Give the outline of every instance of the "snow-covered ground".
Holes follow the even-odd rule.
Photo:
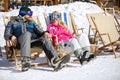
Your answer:
[[[0,80],[120,80],[120,58],[115,59],[113,55],[108,55],[106,56],[98,56],[98,57],[87,64],[81,66],[78,62],[67,63],[67,67],[63,68],[63,69],[57,72],[54,72],[52,68],[47,66],[38,67],[34,67],[30,69],[26,72],[22,72],[18,70],[15,69],[17,68],[15,68],[13,63],[10,63],[4,59],[1,58],[0,61]]]
[[[113,55],[101,56],[97,56],[97,58],[87,64],[81,66],[79,63],[80,62],[72,62],[67,63],[68,66],[57,72],[54,72],[52,68],[47,66],[38,67],[34,67],[29,70],[30,71],[24,72],[19,71],[21,70],[15,70],[17,69],[13,66],[16,64],[8,62],[5,57],[5,54],[2,55],[4,56],[0,58],[0,80],[120,80],[120,58],[115,59]],[[37,6],[29,7],[33,10],[34,14],[32,15],[36,15],[40,17],[39,18],[43,27],[45,27],[46,26],[45,21],[43,15],[43,13],[47,12],[51,12],[56,10],[59,11],[67,11],[72,13],[74,17],[75,21],[76,24],[78,28],[84,27],[87,34],[89,25],[87,18],[86,19],[86,14],[91,13],[96,13],[103,12],[97,5],[84,2],[76,2],[74,3],[67,4],[61,5],[63,4],[51,6]],[[5,41],[3,37],[5,27],[4,26],[3,20],[3,16],[13,16],[18,15],[18,11],[20,10],[12,10],[14,11],[6,12],[0,12],[0,45],[2,48],[5,44]],[[4,49],[1,50],[4,51]]]

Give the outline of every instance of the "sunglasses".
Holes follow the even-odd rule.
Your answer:
[[[51,18],[50,16],[51,20],[57,19],[55,18],[60,18],[60,14],[51,14]]]

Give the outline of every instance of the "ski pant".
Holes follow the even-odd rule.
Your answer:
[[[18,38],[20,46],[21,52],[21,56],[26,57],[30,57],[31,51],[30,53],[30,48],[33,47],[38,47],[43,49],[45,53],[49,60],[50,60],[54,57],[58,57],[58,54],[57,53],[52,45],[51,41],[49,39],[41,37],[41,38],[35,40],[31,40],[31,33],[30,32],[26,32],[24,33]]]
[[[83,55],[82,53],[85,51],[91,52],[90,51],[90,43],[88,37],[85,33],[83,33],[75,37],[65,41],[63,41],[63,44],[69,44],[71,48],[74,52],[74,53],[77,58],[80,54],[81,53]]]

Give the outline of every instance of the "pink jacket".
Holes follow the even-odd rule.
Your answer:
[[[47,29],[50,33],[52,36],[57,35],[58,41],[59,42],[61,42],[69,39],[74,37],[72,33],[69,31],[68,31],[64,28],[59,25],[57,25],[53,22],[51,22],[51,23],[47,25]],[[54,40],[53,43],[55,43]]]

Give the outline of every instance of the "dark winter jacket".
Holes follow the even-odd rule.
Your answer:
[[[10,39],[12,35],[13,37],[13,35],[17,37],[17,38],[23,33],[23,29],[21,29],[25,26],[26,27],[26,31],[29,31],[32,35],[31,39],[35,39],[42,36],[42,35],[46,32],[41,29],[40,28],[38,24],[37,24],[33,21],[27,21],[23,20],[23,18],[22,17],[18,15],[19,16],[14,17],[13,19],[9,21],[5,29],[5,31],[4,36],[6,40]]]

